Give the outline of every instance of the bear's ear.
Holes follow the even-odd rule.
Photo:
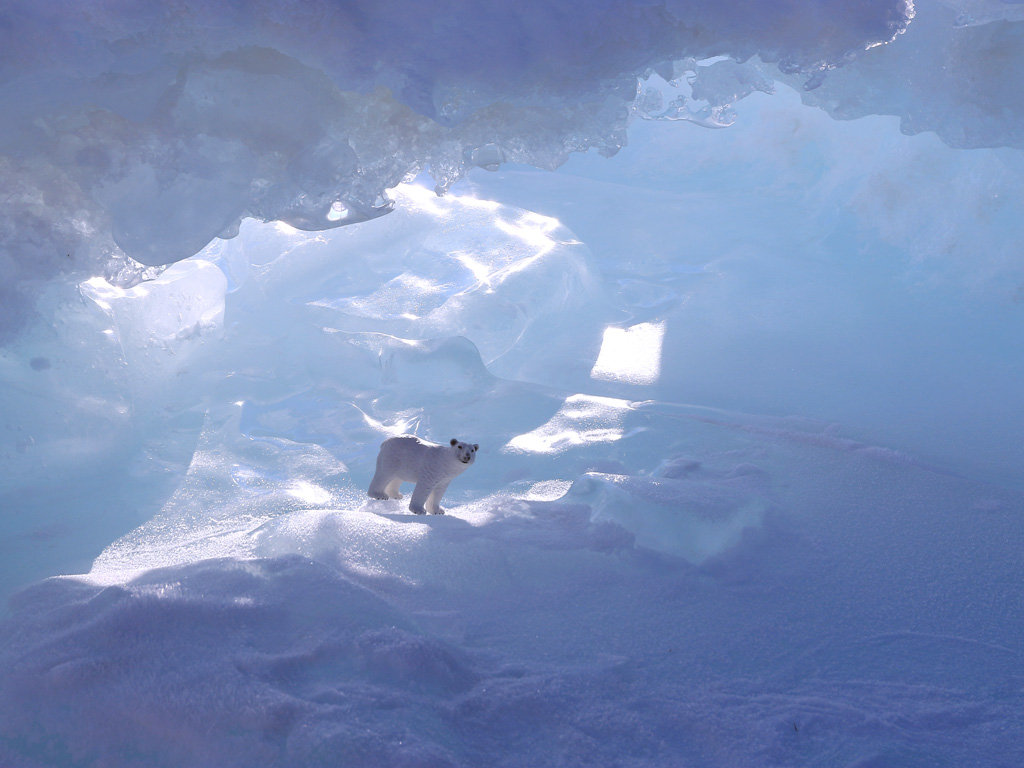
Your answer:
[[[452,438],[450,442],[451,447],[452,446],[454,446],[458,443],[457,439],[453,438]]]
[[[474,444],[473,448],[475,449],[473,450],[478,450],[479,447],[478,444]]]

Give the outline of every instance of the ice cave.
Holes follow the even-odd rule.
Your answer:
[[[157,0],[8,0],[0,4],[0,760],[2,768],[1020,768],[1024,761],[1024,3],[1013,0]],[[368,498],[380,444],[397,435],[480,445],[444,494],[445,514],[413,515],[407,500]]]

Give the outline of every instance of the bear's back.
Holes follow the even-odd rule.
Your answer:
[[[428,461],[428,457],[438,449],[443,449],[443,446],[425,441],[417,437],[409,435],[403,435],[390,438],[381,444],[381,454],[386,457],[389,464],[400,471],[402,475],[418,476],[425,464],[436,464],[440,456]]]

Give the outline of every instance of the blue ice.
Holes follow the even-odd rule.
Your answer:
[[[246,11],[231,3],[150,4],[131,9],[19,2],[0,14],[0,270],[0,595],[0,765],[22,768],[69,766],[1018,766],[1024,763],[1023,568],[1024,266],[1019,256],[1022,173],[1016,5],[990,2],[799,2],[784,20],[774,7],[708,2],[480,5],[420,3],[288,5],[266,1]],[[447,489],[444,516],[413,516],[402,501],[366,498],[379,443],[398,433],[479,443],[477,461]]]

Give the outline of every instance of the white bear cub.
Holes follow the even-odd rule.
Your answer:
[[[440,501],[450,482],[474,463],[478,445],[461,442],[453,438],[448,445],[435,444],[410,435],[403,435],[385,440],[381,445],[376,464],[376,471],[368,490],[368,496],[375,499],[403,499],[399,489],[402,482],[414,482],[415,486],[410,501],[409,509],[416,514],[444,514]]]

